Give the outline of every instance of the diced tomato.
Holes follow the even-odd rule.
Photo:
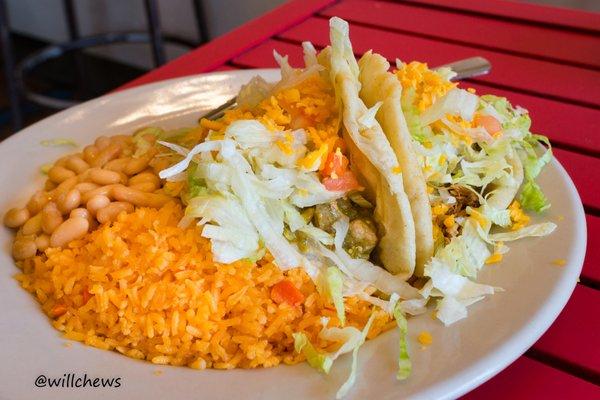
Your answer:
[[[502,126],[500,122],[494,117],[489,115],[476,115],[474,119],[475,125],[483,127],[490,135],[494,136],[502,131]]]
[[[346,192],[351,190],[358,189],[361,187],[358,181],[352,171],[348,170],[336,178],[325,178],[322,182],[326,189],[330,191],[341,191]]]
[[[67,312],[67,307],[66,305],[61,303],[56,303],[51,310],[51,313],[52,317],[56,318],[59,317]]]
[[[297,288],[294,285],[290,280],[284,279],[273,286],[271,290],[271,298],[276,304],[286,303],[294,306],[300,304],[304,301],[305,297],[303,293]]]
[[[92,296],[92,295],[89,291],[87,287],[84,287],[82,292],[83,304],[84,305],[86,305],[88,301],[89,301]]]
[[[322,172],[323,176],[329,177],[330,176],[334,178],[337,176],[341,176],[347,170],[349,162],[347,158],[342,154],[339,148],[337,148],[336,151],[331,152],[328,156],[326,160],[325,165]]]

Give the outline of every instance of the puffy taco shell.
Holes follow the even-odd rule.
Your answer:
[[[359,61],[360,72],[359,77],[361,85],[360,97],[369,108],[378,103],[382,104],[376,115],[377,120],[380,124],[397,158],[402,171],[404,188],[410,204],[412,215],[414,219],[416,240],[416,274],[422,276],[425,263],[432,257],[434,247],[432,217],[425,179],[420,165],[412,144],[412,140],[401,107],[402,86],[399,81],[392,73],[388,72],[390,66],[386,59],[380,55],[368,51]]]
[[[348,148],[348,152],[355,172],[366,189],[366,194],[376,204],[374,218],[378,225],[379,234],[378,255],[383,265],[388,271],[402,276],[407,279],[413,274],[415,265],[415,229],[409,201],[404,189],[403,176],[396,156],[375,116],[377,105],[369,109],[360,98],[359,68],[353,53],[349,37],[348,23],[338,18],[331,18],[330,23],[331,49],[330,66],[331,80],[334,85],[338,99],[341,103],[343,119],[343,136]]]

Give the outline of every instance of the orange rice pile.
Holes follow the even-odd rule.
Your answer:
[[[99,348],[115,350],[133,358],[149,360],[157,364],[186,365],[195,368],[243,368],[266,367],[302,361],[304,357],[294,352],[292,333],[305,331],[317,348],[327,351],[335,349],[339,344],[321,341],[316,337],[321,328],[320,317],[330,317],[330,326],[338,324],[334,307],[318,294],[313,283],[301,268],[282,273],[268,255],[257,263],[241,261],[226,265],[213,262],[210,251],[210,242],[200,236],[200,228],[194,226],[186,229],[176,227],[183,213],[179,205],[171,203],[160,209],[138,208],[131,214],[121,214],[115,222],[103,226],[63,249],[49,248],[44,254],[18,263],[23,271],[16,279],[37,298],[57,329],[63,332],[66,338],[80,341]],[[286,277],[305,294],[305,301],[299,306],[275,303],[270,297],[271,287]],[[347,324],[362,328],[374,308],[366,302],[351,298],[346,300]],[[378,311],[369,335],[371,339],[394,324],[385,313]]]

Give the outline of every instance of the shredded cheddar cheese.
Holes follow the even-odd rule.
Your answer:
[[[562,266],[561,267],[566,265],[567,263],[568,262],[564,259],[556,259],[551,262],[555,265],[560,266]]]
[[[339,127],[339,113],[336,106],[334,90],[328,81],[319,75],[315,74],[293,87],[287,88],[273,94],[261,102],[253,110],[244,110],[237,108],[225,111],[224,115],[221,119],[214,121],[203,119],[200,123],[203,128],[213,131],[211,135],[223,134],[227,127],[235,121],[245,119],[256,119],[273,132],[282,131],[287,132],[286,136],[276,142],[277,147],[286,155],[292,156],[294,152],[292,146],[293,140],[290,131],[301,128],[305,129],[308,137],[308,152],[304,157],[298,160],[298,165],[306,169],[311,169],[315,167],[315,163],[319,161],[319,169],[322,170],[328,154],[339,146],[343,151],[345,147],[341,139],[338,135]]]
[[[502,260],[503,256],[501,253],[494,253],[488,257],[485,262],[487,264],[491,264],[500,262]]]
[[[446,162],[447,158],[445,154],[441,154],[443,155],[440,155],[438,161],[439,165],[443,165]]]
[[[432,215],[435,216],[440,216],[445,214],[449,209],[448,205],[441,203],[438,204],[432,207]]]
[[[432,335],[427,331],[424,331],[420,332],[417,339],[418,339],[419,343],[420,343],[424,346],[428,346],[432,344],[433,340]]]
[[[510,213],[510,217],[512,222],[511,229],[515,231],[520,229],[527,225],[530,221],[530,217],[523,211],[519,202],[516,200],[511,203],[509,207]]]
[[[318,149],[310,152],[304,157],[298,160],[297,165],[307,170],[311,170],[318,161],[321,166],[324,162],[324,157],[330,152],[329,147],[327,143],[322,143]],[[321,167],[318,168],[321,169]]]
[[[455,223],[455,219],[454,215],[450,215],[444,219],[443,223],[446,228],[451,228],[453,227]]]
[[[442,97],[458,84],[452,83],[445,80],[438,74],[428,68],[427,64],[414,61],[404,65],[399,69],[395,73],[405,90],[413,89],[415,94],[414,105],[420,113],[428,108],[438,99]]]

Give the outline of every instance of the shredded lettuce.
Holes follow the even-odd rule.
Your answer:
[[[491,234],[489,236],[490,240],[497,242],[501,242],[512,241],[527,237],[535,237],[546,236],[552,233],[556,229],[557,225],[553,223],[548,222],[537,224],[529,225],[515,231],[506,232]]]
[[[196,197],[206,192],[207,189],[204,181],[201,177],[197,176],[198,168],[198,164],[194,162],[191,162],[187,172],[187,180],[188,190],[187,197],[192,198]]]
[[[407,340],[408,330],[407,321],[399,304],[397,305],[394,310],[393,314],[399,329],[399,348],[398,365],[397,380],[405,380],[410,376],[412,369],[412,365],[408,351]]]
[[[323,373],[328,374],[335,360],[340,356],[352,351],[352,361],[350,374],[338,391],[336,395],[336,399],[340,399],[344,397],[355,383],[358,364],[358,351],[365,341],[376,314],[372,313],[362,331],[354,327],[347,327],[341,328],[335,327],[327,328],[328,319],[323,317],[322,322],[323,327],[319,334],[319,338],[324,340],[341,343],[341,345],[338,350],[332,353],[322,353],[318,351],[303,332],[293,333],[295,352],[301,353],[305,356],[310,366]]]
[[[459,115],[466,121],[471,121],[478,104],[478,96],[462,89],[455,88],[451,90],[443,97],[437,101],[428,109],[421,114],[421,123],[427,125],[444,117],[446,114]]]
[[[401,103],[402,110],[410,133],[413,139],[420,143],[424,143],[428,135],[425,133],[425,129],[422,125],[420,120],[418,111],[414,105],[415,89],[411,88],[402,92]]]
[[[523,163],[525,178],[525,183],[523,186],[520,197],[521,206],[526,209],[541,212],[549,208],[550,204],[548,200],[535,180],[540,173],[544,166],[550,162],[552,158],[552,151],[550,143],[547,137],[540,135],[535,135],[531,134],[522,144],[526,153]],[[539,142],[546,145],[547,149],[539,158],[535,150]]]
[[[40,145],[47,147],[64,146],[68,146],[77,147],[78,145],[74,140],[65,138],[56,138],[54,139],[48,139],[40,141]]]
[[[486,260],[491,254],[485,241],[481,239],[480,235],[477,229],[477,223],[469,218],[464,225],[462,235],[452,238],[449,244],[439,250],[436,254],[434,258],[441,262],[453,273],[459,274],[466,277],[475,278],[478,272],[483,266]]]
[[[370,317],[362,331],[360,336],[359,341],[354,348],[352,352],[352,359],[351,370],[350,374],[348,378],[340,388],[336,395],[336,399],[340,399],[344,397],[355,383],[358,364],[358,353],[359,349],[365,341],[373,321],[376,314],[372,313]]]
[[[477,211],[486,218],[492,223],[501,227],[507,227],[511,225],[510,212],[508,209],[500,210],[485,204],[478,209]],[[471,208],[467,206],[467,211],[468,213],[472,212]]]
[[[306,358],[310,366],[321,372],[329,373],[334,360],[326,354],[318,352],[310,342],[306,334],[299,332],[293,334],[295,351],[298,353],[302,353]]]
[[[187,218],[202,218],[201,221],[204,225],[202,231],[202,236],[211,239],[213,257],[216,262],[229,263],[240,259],[252,257],[259,249],[259,235],[251,221],[249,216],[235,196],[226,196],[219,194],[206,194],[197,196],[191,199],[185,213]]]
[[[438,307],[437,318],[447,326],[467,316],[466,306],[483,299],[485,295],[490,295],[494,293],[496,289],[492,286],[476,283],[464,276],[452,271],[452,266],[448,265],[441,259],[435,255],[425,267],[425,276],[431,277],[432,289],[438,290],[443,297],[438,303]]]
[[[329,267],[325,272],[326,289],[325,292],[330,301],[334,304],[338,318],[342,326],[345,324],[345,308],[343,298],[343,283],[344,279],[343,275],[337,267]]]

